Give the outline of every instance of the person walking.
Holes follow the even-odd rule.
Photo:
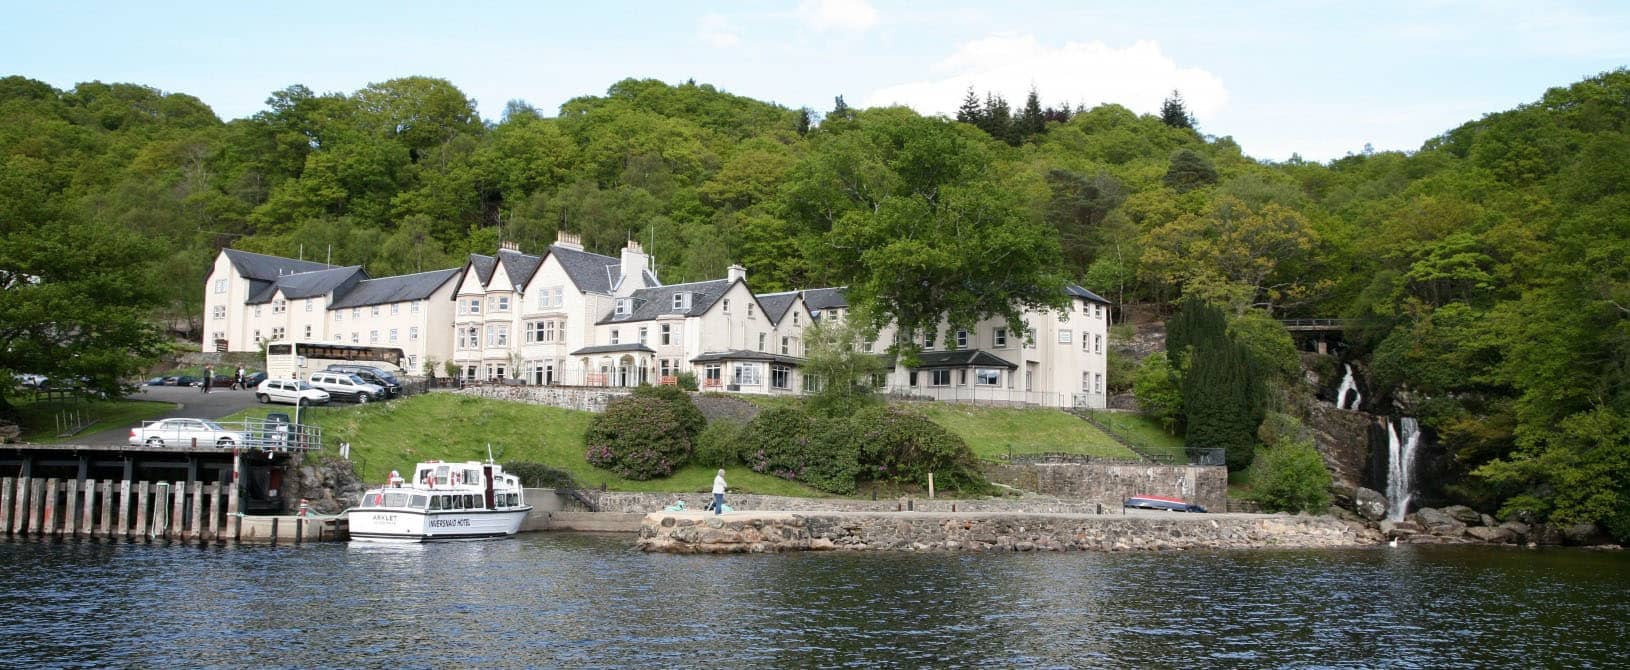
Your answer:
[[[240,365],[236,370],[234,380],[233,389],[245,389],[245,369]]]
[[[721,515],[724,502],[724,496],[727,486],[726,482],[724,478],[725,470],[719,469],[714,480],[712,489],[714,502],[713,507],[716,515]]]
[[[202,384],[202,392],[206,394],[210,393],[213,382],[213,367],[206,367],[204,370]]]

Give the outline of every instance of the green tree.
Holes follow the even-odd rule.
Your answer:
[[[884,372],[884,363],[878,356],[862,351],[864,343],[869,342],[876,334],[867,332],[862,320],[829,318],[817,322],[805,331],[806,347],[804,374],[817,380],[820,389],[809,401],[810,410],[828,416],[847,416],[875,400],[871,380],[873,375]]]
[[[1162,122],[1169,127],[1192,130],[1196,127],[1194,119],[1187,109],[1186,104],[1179,91],[1173,90],[1171,95],[1162,102],[1159,116]]]

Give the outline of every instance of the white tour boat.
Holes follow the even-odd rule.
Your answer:
[[[525,503],[523,489],[517,476],[504,474],[500,465],[475,461],[459,463],[431,461],[417,464],[411,479],[405,481],[393,471],[390,485],[365,491],[359,505],[348,510],[350,538],[355,541],[412,542],[467,540],[508,537],[518,532],[521,522],[533,507]]]

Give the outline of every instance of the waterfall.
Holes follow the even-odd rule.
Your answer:
[[[1336,409],[1347,409],[1358,410],[1362,399],[1350,364],[1344,364],[1345,375],[1339,386],[1336,394],[1335,405]],[[1353,392],[1354,399],[1350,408],[1346,404],[1346,397],[1349,390]]]
[[[1417,420],[1410,417],[1399,417],[1399,430],[1395,430],[1390,419],[1388,423],[1389,454],[1386,496],[1389,504],[1388,519],[1395,522],[1404,520],[1412,494],[1412,486],[1413,463],[1420,436]]]

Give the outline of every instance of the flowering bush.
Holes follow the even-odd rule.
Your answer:
[[[636,394],[613,401],[604,412],[592,420],[585,434],[585,456],[590,464],[613,472],[624,478],[642,480],[669,476],[691,458],[693,433],[685,415],[668,399],[648,394]]]
[[[754,471],[802,482],[812,487],[832,493],[845,494],[855,491],[859,448],[847,420],[816,418],[796,408],[772,408],[764,411],[747,426],[738,441],[741,448],[741,460]]]
[[[926,486],[929,472],[934,473],[937,487],[972,492],[983,492],[989,484],[979,470],[977,459],[964,440],[924,416],[900,407],[874,407],[862,410],[849,419],[859,450],[860,474],[863,479],[904,483]]]

